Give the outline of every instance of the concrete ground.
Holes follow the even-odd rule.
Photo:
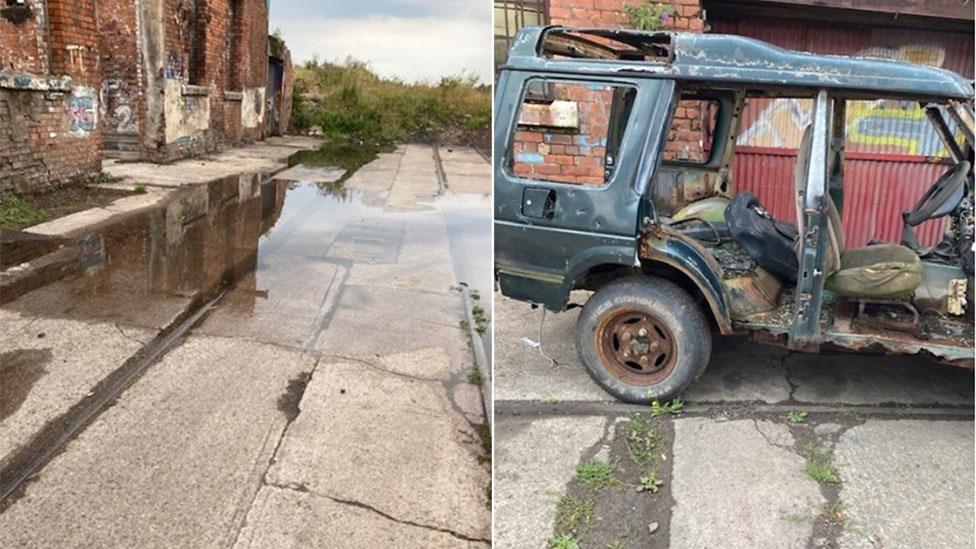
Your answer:
[[[148,215],[137,249],[150,251],[131,268],[108,267],[90,281],[76,281],[27,294],[3,308],[3,347],[17,348],[17,367],[3,374],[19,381],[21,400],[0,423],[26,441],[50,415],[63,414],[101,376],[121,362],[136,360],[145,340],[160,338],[169,301],[191,303],[206,280],[225,276],[228,254],[249,265],[213,308],[3,504],[0,514],[0,546],[235,547],[327,546],[484,547],[490,543],[489,483],[483,411],[479,389],[467,379],[473,360],[466,332],[459,325],[465,314],[457,287],[467,273],[490,269],[452,252],[470,245],[465,231],[449,231],[448,226],[490,225],[489,181],[442,195],[430,147],[410,145],[385,154],[344,180],[344,185],[278,180],[264,186],[257,195],[236,186],[232,198],[218,199],[228,188],[210,186],[203,202],[181,197],[182,237],[172,240],[170,222]],[[169,241],[186,253],[160,256],[151,252]],[[134,288],[127,299],[112,293],[115,286]],[[36,336],[38,331],[57,332],[55,338]]]
[[[685,396],[685,410],[654,417],[649,408],[617,403],[591,381],[576,357],[573,334],[578,309],[559,314],[547,313],[541,328],[542,353],[524,340],[539,341],[541,311],[495,294],[495,546],[509,548],[581,543],[581,547],[973,547],[974,509],[973,373],[913,357],[799,354],[741,339],[717,340],[709,368]],[[594,470],[602,472],[605,482],[594,482]],[[573,296],[584,303],[585,292]]]

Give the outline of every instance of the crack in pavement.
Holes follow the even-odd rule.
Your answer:
[[[299,414],[292,416],[287,413],[285,417],[286,421],[280,433],[263,472],[260,474],[259,485],[252,495],[243,515],[243,519],[238,526],[233,542],[230,546],[235,547],[239,541],[240,536],[247,524],[249,516],[254,507],[254,504],[262,486],[271,485],[266,479],[271,467],[275,462],[284,440],[287,433],[292,424],[297,418]],[[321,361],[320,357],[315,357],[315,361],[311,368],[307,373],[307,379],[305,384],[302,388],[301,394],[296,395],[296,406],[300,406],[302,400],[305,392],[315,373]]]
[[[474,537],[452,530],[432,525],[419,523],[396,517],[368,504],[354,500],[343,499],[313,491],[303,484],[287,484],[265,483],[266,486],[303,493],[322,498],[341,504],[355,507],[369,511],[389,520],[397,523],[439,532],[450,535],[464,541],[475,542],[491,543],[491,538],[480,538]]]

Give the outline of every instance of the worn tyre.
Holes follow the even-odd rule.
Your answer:
[[[590,376],[606,391],[620,400],[631,403],[648,403],[654,400],[667,400],[678,396],[702,374],[710,357],[712,339],[711,328],[701,308],[689,294],[676,285],[664,279],[638,276],[615,281],[596,292],[586,303],[578,319],[576,329],[576,345],[579,356]]]

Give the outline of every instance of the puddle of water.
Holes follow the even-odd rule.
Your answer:
[[[46,372],[45,366],[52,360],[52,349],[43,349],[20,349],[0,353],[0,421],[4,420],[18,410],[27,397],[33,386]]]

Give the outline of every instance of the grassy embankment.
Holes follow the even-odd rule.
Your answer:
[[[292,123],[297,130],[318,132],[331,141],[348,141],[386,144],[411,141],[473,146],[485,150],[490,148],[491,116],[491,89],[489,85],[479,84],[476,77],[465,75],[446,77],[435,83],[406,83],[397,79],[383,78],[370,71],[367,64],[350,59],[340,64],[311,61],[296,67]]]

